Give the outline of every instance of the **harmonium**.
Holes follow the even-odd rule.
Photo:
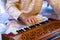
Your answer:
[[[48,20],[42,22],[28,27],[24,28],[24,30],[22,29],[15,31],[19,33],[14,35],[15,34],[6,35],[8,34],[2,34],[2,40],[60,40],[60,20],[53,19],[49,18]],[[24,31],[25,30],[27,31]]]

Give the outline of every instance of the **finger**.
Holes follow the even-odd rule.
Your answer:
[[[34,18],[35,23],[38,21],[36,20],[38,19]]]
[[[25,21],[25,24],[28,25],[29,25],[29,23],[26,19]]]
[[[25,23],[29,26],[31,24],[28,22]]]
[[[38,21],[37,18],[33,18],[34,20],[34,22],[35,24],[39,22]]]
[[[27,19],[27,22],[30,26],[32,24],[31,20],[29,19],[31,18]]]
[[[35,23],[33,16],[30,20],[31,20],[32,24],[36,24]]]
[[[36,22],[36,20],[33,16],[32,18],[33,24],[37,23]]]
[[[37,20],[33,15],[32,17],[30,17],[31,22],[33,25],[36,24]]]

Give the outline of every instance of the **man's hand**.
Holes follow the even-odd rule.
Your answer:
[[[28,15],[23,13],[20,15],[20,19],[25,23],[28,25],[33,25],[37,23],[38,23],[38,21],[36,17],[37,16],[32,16],[28,17]]]
[[[27,19],[26,21],[28,25],[33,25],[37,23],[38,23],[38,21],[36,17],[37,16],[32,16],[28,18]]]

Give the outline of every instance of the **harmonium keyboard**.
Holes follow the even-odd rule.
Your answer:
[[[2,35],[2,40],[60,40],[60,20],[51,19],[50,17],[50,19],[45,21],[38,24],[33,25],[25,28],[23,29],[22,29],[15,31],[19,33],[17,34],[15,34],[15,35],[11,33],[9,34],[11,35],[3,34]],[[25,30],[27,31],[24,31]]]

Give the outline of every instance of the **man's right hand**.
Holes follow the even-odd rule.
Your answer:
[[[23,13],[20,15],[20,19],[26,24],[29,25],[33,25],[37,23],[38,21],[36,17],[37,16],[30,16],[30,18],[27,14]]]

